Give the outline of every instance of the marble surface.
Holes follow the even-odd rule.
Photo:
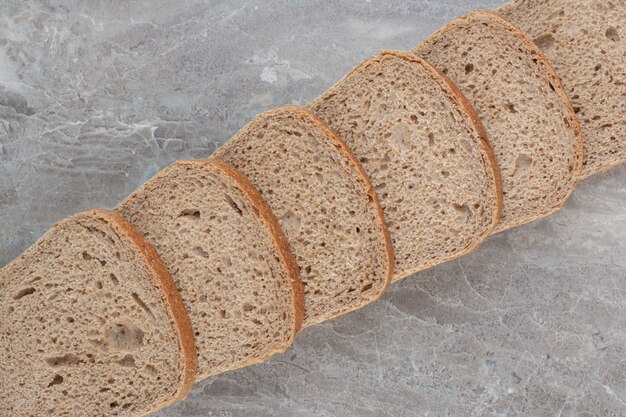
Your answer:
[[[69,214],[94,206],[111,207],[163,166],[176,159],[207,156],[256,113],[280,104],[305,104],[362,59],[382,48],[409,49],[450,18],[476,7],[495,8],[500,0],[330,1],[149,1],[127,2],[79,0],[41,2],[0,0],[0,267],[35,241],[53,222]],[[355,312],[303,331],[292,348],[265,363],[213,377],[197,385],[186,400],[157,413],[154,417],[247,416],[626,416],[626,165],[582,181],[563,209],[549,218],[491,237],[474,253],[415,275],[392,286],[381,299]]]

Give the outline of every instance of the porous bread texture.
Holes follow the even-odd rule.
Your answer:
[[[626,161],[626,3],[622,0],[581,1],[577,0],[513,0],[500,7],[497,12],[525,32],[545,54],[559,76],[571,100],[580,124],[584,147],[583,178]]]
[[[0,271],[0,416],[140,416],[184,397],[195,378],[195,352],[190,323],[171,277],[152,248],[120,215],[98,209],[72,216],[55,225],[19,257]]]
[[[499,218],[501,198],[498,170],[484,131],[469,105],[451,82],[426,62],[408,53],[396,51],[384,51],[364,61],[307,107],[335,131],[359,159],[373,184],[381,203],[394,250],[394,280],[464,254],[476,247],[492,230]]]
[[[391,245],[377,197],[360,164],[341,140],[323,122],[306,110],[295,107],[282,107],[261,113],[212,155],[225,161],[241,171],[261,193],[280,223],[299,266],[305,294],[305,309],[304,326],[308,326],[358,308],[378,298],[388,286],[392,276],[393,261]]]
[[[493,12],[477,10],[456,19],[434,33],[412,51],[438,68],[454,82],[472,105],[487,131],[502,176],[503,212],[495,232],[526,223],[549,214],[562,206],[580,178],[583,150],[578,123],[572,108],[558,78],[539,50],[524,34]]]
[[[218,160],[189,160],[175,163],[164,169],[119,205],[116,209],[134,224],[154,246],[171,272],[189,314],[196,340],[198,359],[198,379],[261,361],[275,353],[284,351],[292,342],[302,322],[304,300],[296,264],[276,220],[258,193],[240,172]]]

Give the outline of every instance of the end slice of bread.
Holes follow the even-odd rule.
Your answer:
[[[484,129],[465,98],[446,77],[425,61],[411,54],[397,51],[384,51],[365,60],[307,107],[335,131],[359,159],[373,184],[381,202],[393,245],[395,261],[394,280],[469,252],[491,233],[499,218],[501,206],[501,191],[498,169]]]
[[[196,357],[190,322],[171,277],[154,250],[130,224],[117,214],[102,210],[95,210],[69,217],[55,225],[18,258],[0,271],[0,416],[103,416],[107,415],[140,416],[184,397],[195,379]]]
[[[299,265],[305,291],[305,327],[358,308],[378,298],[388,286],[392,276],[393,260],[391,244],[377,197],[361,165],[342,141],[322,121],[306,110],[295,107],[282,107],[261,113],[214,153],[214,157],[221,159],[241,170],[260,191],[279,221]]]
[[[525,223],[547,215],[561,207],[575,186],[581,173],[583,149],[579,126],[568,98],[557,76],[539,49],[519,30],[494,12],[477,10],[455,19],[434,33],[412,51],[435,66],[448,76],[468,99],[482,121],[494,150],[502,176],[504,205],[501,219],[495,231],[499,231]]]
[[[117,210],[133,223],[153,245],[171,272],[189,314],[196,339],[198,358],[198,379],[258,362],[289,347],[302,323],[304,304],[304,296],[297,265],[279,225],[258,192],[239,171],[219,160],[189,160],[175,163],[164,169],[119,205]]]
[[[586,177],[626,161],[626,4],[623,0],[609,1],[547,0],[511,0],[496,11],[527,34],[545,54],[561,79],[577,114],[584,144],[584,165],[582,175]]]

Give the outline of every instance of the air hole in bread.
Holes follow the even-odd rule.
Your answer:
[[[431,133],[428,133],[428,145],[432,147],[435,143],[435,134],[433,132],[429,132]]]
[[[468,74],[474,70],[474,65],[470,63],[467,63],[464,68],[465,74]]]
[[[210,258],[210,254],[203,249],[202,247],[198,246],[197,246],[192,249],[192,250],[195,254],[204,258]]]
[[[540,36],[535,39],[535,42],[538,47],[543,50],[551,48],[554,45],[555,41],[554,37],[550,34],[545,34]]]
[[[66,354],[66,355],[54,357],[49,357],[44,359],[47,364],[52,367],[68,366],[75,365],[81,363],[78,357],[72,354]]]
[[[132,298],[135,303],[150,316],[154,318],[154,315],[152,311],[145,303],[136,293],[132,293]]]
[[[180,213],[178,217],[182,217],[193,218],[198,219],[200,216],[200,211],[196,209],[185,209]]]
[[[517,113],[517,111],[514,104],[509,102],[508,102],[506,106],[509,112],[513,113]]]
[[[227,195],[225,197],[229,205],[241,216],[243,215],[243,211],[241,209],[233,199],[233,198]]]
[[[29,287],[19,291],[14,297],[15,300],[18,300],[24,297],[32,294],[36,292],[35,288],[31,287]]]
[[[140,328],[130,321],[124,321],[120,322],[114,323],[107,328],[105,332],[105,337],[111,350],[126,351],[131,351],[140,347],[143,342],[144,333],[141,328]]]
[[[119,284],[119,280],[115,274],[110,272],[109,277],[111,281],[114,285],[118,285]]]
[[[133,355],[128,354],[118,361],[117,362],[120,366],[125,367],[131,367],[135,368],[136,366],[135,359]]]
[[[456,203],[452,205],[452,206],[455,211],[458,215],[456,220],[460,223],[464,223],[468,220],[470,212],[469,213],[469,208],[464,204],[456,204]]]
[[[289,210],[280,218],[280,223],[284,229],[292,231],[300,228],[301,224],[301,220],[293,211]]]
[[[515,175],[523,174],[525,172],[531,167],[532,163],[532,159],[529,155],[522,154],[517,157],[515,164],[514,176]]]
[[[56,374],[53,379],[48,385],[48,388],[54,386],[54,385],[58,385],[63,383],[64,379],[61,375],[57,374]]]
[[[145,373],[151,376],[155,376],[157,373],[157,371],[155,367],[151,365],[146,365],[144,368]]]
[[[620,39],[617,29],[614,27],[610,27],[606,30],[605,34],[608,39],[614,42],[618,42]]]

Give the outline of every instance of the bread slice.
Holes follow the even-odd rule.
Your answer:
[[[477,10],[455,19],[434,33],[412,51],[444,72],[458,87],[473,106],[486,129],[502,175],[504,204],[501,219],[495,231],[499,231],[528,222],[549,214],[561,207],[577,183],[582,167],[582,144],[578,123],[572,108],[558,78],[537,47],[521,32],[494,12]]]
[[[276,220],[259,194],[242,174],[223,162],[215,160],[190,160],[174,163],[156,175],[119,205],[116,209],[132,222],[155,247],[169,269],[180,292],[190,317],[196,340],[198,356],[198,379],[258,362],[289,347],[302,323],[304,299],[296,263]]]
[[[539,46],[559,75],[576,111],[580,123],[584,147],[583,178],[626,161],[626,29],[626,3],[622,0],[587,1],[571,0],[513,0],[498,9],[499,13],[526,33]]]
[[[379,196],[391,237],[395,256],[394,280],[466,253],[477,246],[492,230],[498,220],[501,206],[501,195],[498,170],[483,128],[470,106],[450,81],[426,62],[406,52],[383,51],[364,61],[321,96],[308,105],[309,109],[323,120],[343,139],[363,165]]]
[[[195,378],[195,347],[189,319],[169,273],[151,246],[120,215],[102,210],[94,210],[72,216],[56,224],[19,257],[0,271],[0,416],[140,416],[184,397]]]
[[[298,263],[305,292],[305,308],[304,327],[361,307],[379,297],[387,287],[392,277],[393,260],[391,244],[377,197],[360,164],[342,141],[323,122],[306,110],[295,107],[281,107],[260,114],[215,152],[214,156],[225,161],[241,171],[259,190],[278,219]]]

